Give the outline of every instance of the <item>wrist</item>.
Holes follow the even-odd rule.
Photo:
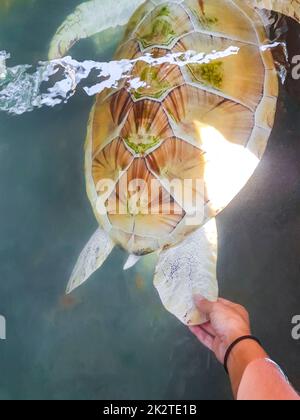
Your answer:
[[[235,346],[232,350],[229,356],[227,364],[228,370],[232,385],[233,390],[235,395],[237,395],[238,389],[245,371],[250,364],[254,361],[260,359],[268,358],[267,354],[261,346],[261,345],[251,339],[242,341]]]
[[[230,335],[231,336],[228,336],[226,341],[227,345],[227,348],[229,348],[232,344],[233,343],[241,337],[251,336],[251,334],[250,330],[246,330],[244,331],[240,331]]]
[[[251,362],[257,359],[268,357],[266,353],[259,343],[250,339],[242,341],[235,346],[229,356],[228,363],[228,369],[229,371],[233,369],[237,366],[246,368]]]

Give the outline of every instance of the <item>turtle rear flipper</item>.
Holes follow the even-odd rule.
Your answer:
[[[178,245],[169,249],[162,251],[159,258],[154,279],[154,284],[166,309],[187,325],[200,325],[208,320],[198,312],[193,300],[193,296],[200,295],[211,301],[217,300],[218,296],[217,267],[217,248],[218,248],[216,219],[214,217],[202,227],[188,237]]]
[[[107,234],[102,228],[98,228],[85,247],[80,255],[78,260],[73,271],[66,290],[67,294],[71,293],[75,289],[84,283],[94,272],[100,268],[107,258],[111,252],[114,247],[114,244]]]
[[[141,256],[137,256],[133,254],[130,254],[123,268],[125,272],[127,270],[128,270],[133,267],[138,263],[141,258]]]
[[[135,10],[145,0],[119,0],[113,10],[110,2],[101,0],[90,0],[79,5],[74,12],[70,14],[56,32],[51,42],[48,56],[50,60],[57,59],[65,56],[72,46],[77,42],[82,39],[88,38],[107,29],[127,25],[130,17]]]

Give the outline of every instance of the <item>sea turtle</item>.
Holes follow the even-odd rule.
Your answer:
[[[273,126],[278,94],[278,78],[271,51],[266,46],[269,42],[265,27],[265,15],[261,9],[274,10],[300,20],[300,0],[120,0],[116,3],[104,0],[93,0],[81,4],[67,19],[55,34],[50,47],[49,58],[56,59],[65,55],[76,42],[112,27],[127,24],[124,38],[116,54],[116,60],[137,59],[150,54],[155,58],[191,51],[211,58],[203,62],[149,64],[142,60],[137,60],[130,77],[141,82],[134,88],[125,81],[117,88],[107,89],[97,96],[89,121],[85,152],[85,170],[88,195],[100,226],[82,252],[71,277],[67,291],[71,291],[82,283],[102,265],[116,244],[128,251],[130,256],[125,268],[132,267],[142,255],[159,252],[154,282],[165,307],[185,324],[194,325],[206,321],[197,311],[193,302],[193,294],[199,293],[212,301],[218,297],[217,270],[217,238],[216,217],[243,187],[253,173],[264,153]],[[144,180],[142,191],[153,182],[161,187],[153,193],[139,196],[139,206],[133,206],[127,187],[134,180]],[[186,201],[172,185],[172,180],[192,180],[187,189],[192,195]],[[113,187],[105,201],[105,212],[99,210],[99,199],[103,193],[101,181],[105,179],[113,181]],[[190,213],[195,196],[204,207],[203,216],[190,223]],[[204,189],[195,187],[195,180],[201,180]],[[118,205],[126,211],[115,211],[114,198]],[[168,213],[162,209],[164,203],[170,203]]]

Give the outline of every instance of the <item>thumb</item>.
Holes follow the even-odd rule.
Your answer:
[[[195,295],[194,298],[195,305],[196,305],[200,312],[204,314],[209,315],[211,314],[214,308],[215,304],[215,302],[211,302],[204,298],[200,295]]]

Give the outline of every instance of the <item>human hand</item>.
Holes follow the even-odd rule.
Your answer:
[[[205,325],[190,327],[191,332],[197,337],[199,341],[213,352],[218,360],[223,364],[226,352],[229,347],[234,341],[242,336],[251,335],[251,330],[249,317],[248,313],[244,307],[223,299],[218,299],[218,301],[214,303],[208,301],[200,296],[196,296],[195,301],[196,305],[200,312],[206,314],[209,320]]]

